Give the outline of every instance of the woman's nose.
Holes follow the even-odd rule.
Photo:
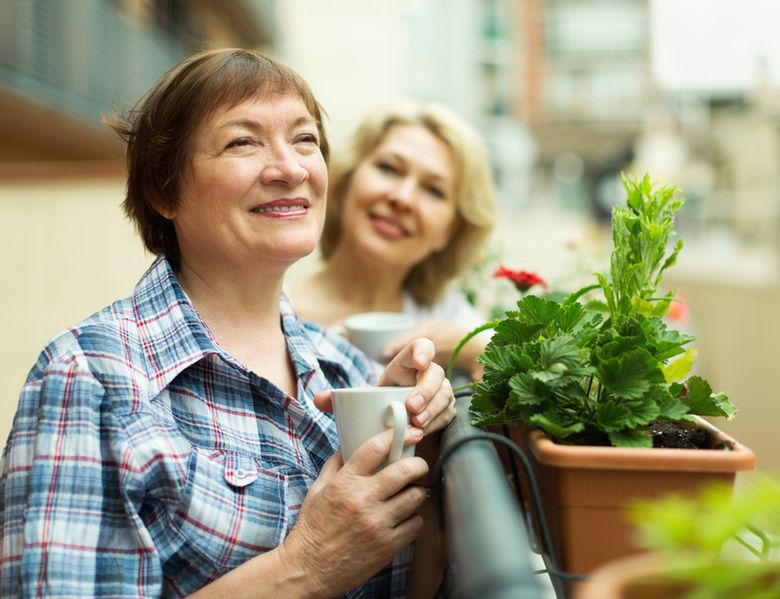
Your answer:
[[[415,181],[409,178],[406,178],[398,181],[391,191],[389,195],[390,200],[394,203],[406,207],[411,207],[414,201],[414,196],[416,185]]]
[[[308,170],[301,165],[296,156],[290,149],[285,148],[275,150],[264,167],[261,174],[261,179],[262,183],[267,185],[276,184],[281,184],[293,187],[303,183],[308,177]]]

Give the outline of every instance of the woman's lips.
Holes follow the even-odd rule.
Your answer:
[[[255,207],[250,210],[252,213],[274,218],[285,218],[301,216],[307,214],[309,206],[309,202],[303,198],[285,198],[264,203]]]
[[[370,220],[375,230],[383,236],[390,239],[402,239],[408,236],[408,232],[404,228],[399,222],[393,219],[389,219],[374,215],[370,215]]]

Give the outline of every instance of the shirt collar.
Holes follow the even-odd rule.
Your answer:
[[[137,284],[132,297],[135,316],[148,366],[150,381],[158,394],[184,369],[210,354],[219,354],[220,350],[210,332],[180,285],[167,258],[161,253]]]
[[[283,330],[286,338],[289,352],[296,371],[299,375],[318,369],[320,360],[324,359],[319,344],[315,343],[294,311],[286,294],[282,293],[280,304],[280,310]]]
[[[138,283],[132,296],[134,311],[149,371],[149,378],[156,396],[183,370],[207,356],[217,354],[228,363],[241,367],[218,344],[182,288],[167,258],[161,253]],[[280,310],[283,330],[292,362],[298,377],[318,369],[320,360],[329,361],[317,344],[313,342],[303,325],[296,315],[286,295],[282,294],[280,301]]]

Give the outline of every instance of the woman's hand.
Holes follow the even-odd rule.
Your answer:
[[[434,362],[435,349],[431,340],[422,338],[409,342],[388,364],[380,377],[379,386],[415,386],[406,401],[406,407],[413,425],[423,429],[426,435],[445,427],[455,417],[454,397],[451,385],[444,375],[444,369]],[[332,412],[332,400],[330,390],[316,394],[314,404],[321,410]]]
[[[393,431],[384,431],[362,444],[345,464],[339,451],[327,461],[305,498],[295,526],[280,548],[280,559],[289,574],[307,577],[312,596],[320,597],[340,595],[365,581],[390,562],[394,555],[416,538],[424,524],[417,512],[425,501],[426,493],[423,487],[411,484],[428,474],[428,466],[421,457],[403,458],[374,473],[389,454]],[[423,435],[418,428],[408,427],[406,443],[417,443]]]
[[[413,424],[424,429],[425,435],[443,428],[455,417],[454,396],[449,380],[445,377],[443,368],[433,360],[436,354],[435,346],[430,339],[420,338],[412,341],[402,348],[398,354],[389,362],[379,380],[379,386],[395,385],[415,387],[407,399],[406,406]]]

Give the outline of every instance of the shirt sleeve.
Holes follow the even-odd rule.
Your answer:
[[[0,476],[0,531],[3,535],[0,550],[0,594],[4,597],[49,597],[160,596],[162,592],[160,561],[132,501],[130,488],[139,483],[137,469],[131,466],[123,427],[116,422],[104,387],[85,367],[83,359],[72,358],[66,362],[51,362],[37,379],[30,376],[21,394],[19,407],[5,453]]]

